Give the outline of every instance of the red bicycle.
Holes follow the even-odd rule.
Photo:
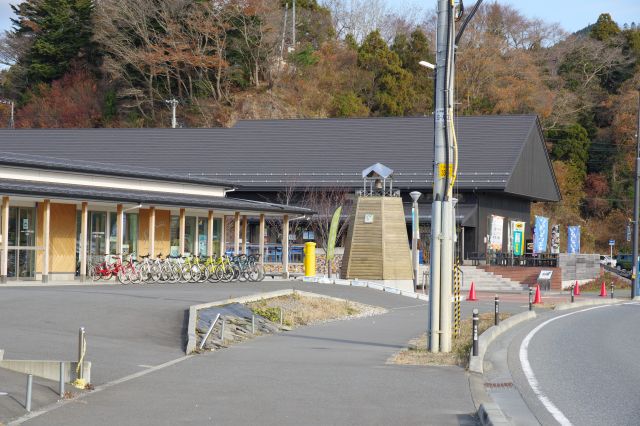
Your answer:
[[[127,274],[126,269],[122,262],[120,255],[112,255],[108,257],[113,261],[107,261],[107,259],[90,267],[89,270],[89,275],[93,281],[97,281],[101,279],[107,280],[113,277],[117,277],[120,282],[124,284],[129,283],[126,279]]]

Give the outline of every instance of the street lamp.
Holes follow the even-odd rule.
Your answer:
[[[422,60],[423,61],[419,61],[419,65],[424,66],[422,67],[428,68],[434,70],[435,70],[435,65],[429,62]]]
[[[0,99],[0,104],[10,105],[10,116],[9,127],[14,130],[14,101],[10,100]]]
[[[417,245],[419,237],[419,222],[418,201],[422,194],[418,191],[414,191],[410,193],[410,195],[413,201],[412,210],[412,253],[414,276],[414,291],[417,291],[419,272],[419,267],[418,250]]]

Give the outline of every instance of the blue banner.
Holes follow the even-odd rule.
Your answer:
[[[580,253],[580,226],[568,226],[568,244],[567,251],[569,254],[576,253]]]
[[[535,216],[534,237],[534,253],[546,253],[547,249],[548,231],[548,225],[549,219],[545,217],[539,216]]]

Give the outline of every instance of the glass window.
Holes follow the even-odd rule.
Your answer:
[[[138,243],[138,213],[125,213],[124,216],[124,221],[123,228],[124,232],[123,237],[123,254],[130,254],[137,253]]]
[[[185,218],[185,255],[190,255],[196,251],[196,245],[195,247],[196,237],[196,217],[189,217],[191,216]]]
[[[208,231],[208,218],[198,218],[198,249],[197,253],[201,256],[207,256]]]
[[[216,256],[220,256],[220,245],[222,225],[222,218],[214,218],[213,223],[213,254]]]
[[[117,237],[117,213],[107,213],[109,220],[109,254],[116,254],[117,244],[116,245]]]
[[[179,245],[180,247],[179,238],[179,216],[172,215],[170,218],[170,256],[179,256]]]

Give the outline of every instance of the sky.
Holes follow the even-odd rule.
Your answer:
[[[497,0],[503,4],[510,4],[526,16],[532,18],[539,18],[550,23],[558,23],[567,31],[574,32],[596,21],[599,14],[606,12],[610,13],[616,22],[620,24],[633,22],[640,23],[640,0]],[[386,0],[390,8],[400,12],[412,7],[418,7],[422,9],[435,9],[437,0]],[[10,3],[16,3],[20,0],[0,0],[0,32],[10,28],[9,18],[11,14]],[[468,8],[475,4],[475,0],[468,0],[464,3]]]

